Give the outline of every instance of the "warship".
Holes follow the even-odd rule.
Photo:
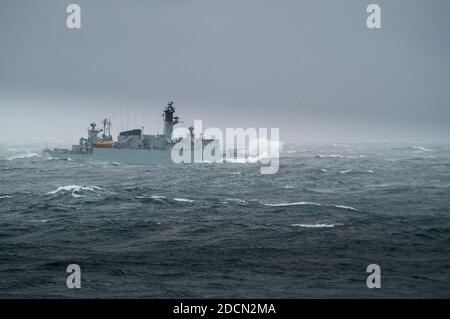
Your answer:
[[[174,116],[175,111],[174,102],[170,101],[164,109],[163,114],[164,127],[163,134],[149,135],[144,134],[144,128],[121,131],[115,141],[111,134],[111,120],[105,119],[102,122],[103,128],[97,129],[97,123],[91,123],[88,132],[87,138],[84,137],[80,138],[79,143],[75,145],[70,149],[57,148],[44,150],[44,155],[52,157],[59,158],[82,159],[90,159],[115,163],[134,164],[168,164],[173,163],[171,155],[173,147],[180,142],[185,142],[189,143],[191,147],[187,148],[191,153],[187,162],[194,163],[194,156],[195,150],[202,149],[209,145],[212,147],[219,147],[219,143],[217,140],[204,138],[201,134],[196,137],[194,133],[194,128],[190,126],[188,136],[173,138],[173,130],[175,125],[182,123],[178,116]]]

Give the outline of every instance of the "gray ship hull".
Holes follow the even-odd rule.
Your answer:
[[[146,164],[155,164],[174,165],[174,164],[171,158],[171,151],[169,150],[132,149],[102,148],[94,148],[92,154],[84,154],[69,152],[65,153],[45,150],[46,155],[56,158],[64,158],[78,160],[97,161],[113,163],[145,165]]]

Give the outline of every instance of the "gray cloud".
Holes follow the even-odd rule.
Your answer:
[[[160,119],[160,108],[171,98],[178,104],[178,113],[186,122],[203,118],[207,125],[222,127],[252,126],[259,127],[280,127],[281,137],[289,141],[447,141],[450,136],[450,87],[450,37],[450,2],[446,0],[428,2],[415,0],[376,1],[382,8],[382,30],[367,30],[365,8],[371,1],[350,0],[346,1],[251,0],[210,1],[202,0],[180,1],[74,1],[82,7],[82,30],[67,30],[65,8],[72,1],[21,1],[5,0],[0,2],[0,142],[76,141],[89,122],[105,116],[115,116],[116,129],[143,124],[149,129],[156,130]]]

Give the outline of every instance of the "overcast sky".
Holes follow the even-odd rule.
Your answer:
[[[393,1],[335,0],[176,0],[118,1],[108,0],[48,1],[0,0],[0,143],[47,142],[51,143],[76,142],[85,133],[89,123],[107,117],[112,117],[115,133],[121,129],[145,126],[146,131],[156,132],[160,128],[162,106],[174,99],[178,114],[188,127],[194,119],[204,119],[204,126],[231,127],[279,127],[282,140],[292,142],[444,142],[450,139],[450,0],[397,0]],[[382,8],[382,30],[369,30],[366,25],[366,6],[377,2]],[[71,3],[80,4],[82,11],[82,29],[75,30],[66,28],[66,6]]]

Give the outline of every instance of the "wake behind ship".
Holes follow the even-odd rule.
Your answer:
[[[169,102],[163,113],[164,128],[163,134],[149,135],[144,134],[143,129],[134,129],[120,132],[115,142],[111,134],[111,121],[106,119],[102,120],[103,128],[98,130],[96,123],[91,123],[88,132],[87,138],[82,137],[77,145],[73,145],[71,150],[58,148],[44,150],[44,154],[53,157],[61,157],[81,159],[89,159],[130,164],[168,164],[172,163],[171,153],[174,146],[180,142],[187,142],[191,143],[191,157],[193,160],[195,150],[199,148],[203,148],[212,143],[216,143],[215,147],[219,145],[217,140],[200,137],[195,138],[193,126],[189,128],[189,136],[183,137],[173,138],[173,129],[175,125],[181,123],[179,117],[174,116],[175,110],[173,102]]]

